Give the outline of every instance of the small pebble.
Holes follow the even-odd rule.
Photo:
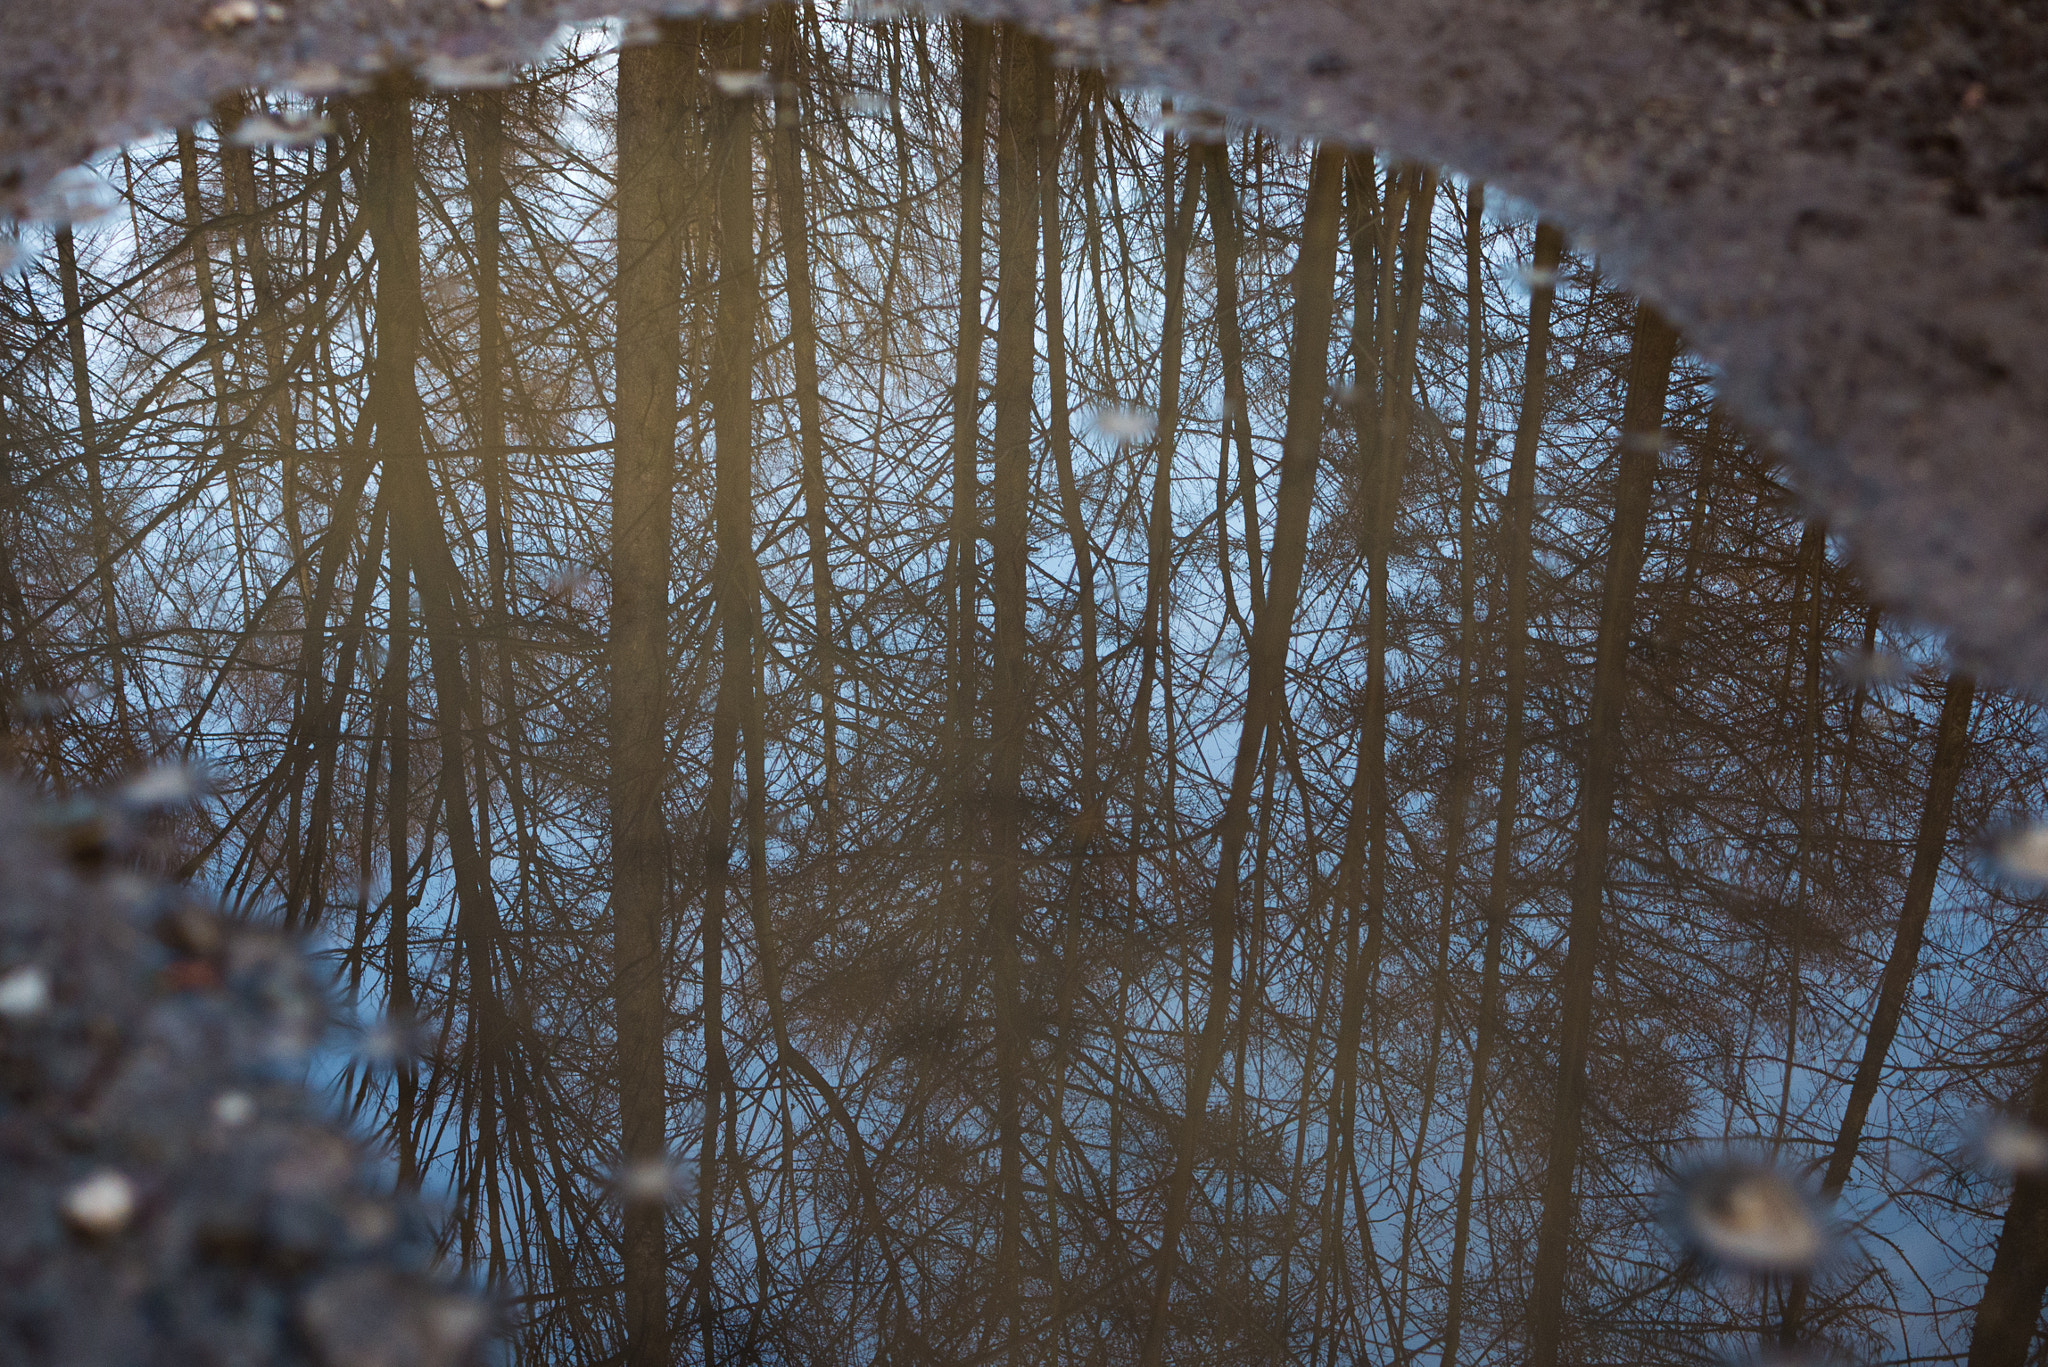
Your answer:
[[[1985,1164],[2002,1175],[2037,1175],[2048,1171],[2048,1134],[2016,1118],[2001,1115],[1986,1128],[1979,1141]]]
[[[109,1168],[93,1174],[71,1188],[62,1199],[62,1212],[68,1223],[79,1233],[98,1238],[111,1237],[126,1228],[133,1216],[135,1208],[135,1194],[129,1179]]]
[[[722,95],[735,98],[756,98],[767,94],[771,84],[767,73],[756,71],[740,71],[729,70],[712,72],[713,83]]]
[[[0,1017],[16,1021],[32,1020],[47,1010],[51,999],[50,985],[46,973],[39,966],[29,965],[12,970],[0,976]]]
[[[1137,442],[1149,438],[1156,429],[1156,416],[1150,411],[1132,407],[1106,406],[1095,411],[1092,416],[1093,425],[1102,435],[1121,442]]]
[[[419,68],[420,75],[436,90],[455,90],[501,88],[512,84],[513,72],[503,60],[489,55],[462,57],[434,54],[426,59]]]
[[[2002,874],[2015,880],[2037,883],[2048,883],[2048,824],[2036,823],[2015,828],[1996,839],[1992,848],[1992,860]]]
[[[1670,1200],[1668,1220],[1679,1240],[1704,1260],[1727,1268],[1759,1274],[1784,1274],[1808,1271],[1820,1260],[1830,1240],[1822,1216],[1810,1197],[1778,1169],[1750,1160],[1727,1160],[1704,1166],[1682,1180]]]
[[[208,11],[202,21],[204,27],[216,31],[226,31],[256,23],[259,19],[275,22],[283,20],[287,13],[283,7],[274,3],[261,3],[257,0],[223,0]]]
[[[1845,688],[1879,689],[1906,683],[1912,676],[1913,668],[1910,662],[1891,652],[1880,650],[1846,650],[1835,655],[1833,667],[1836,677]]]
[[[311,145],[334,131],[334,123],[327,118],[308,116],[293,116],[277,117],[266,114],[256,114],[245,117],[229,137],[231,143],[243,146],[270,146],[293,147]]]
[[[629,1162],[613,1170],[608,1185],[614,1200],[628,1204],[669,1204],[689,1199],[696,1190],[695,1165],[686,1160],[660,1158]]]
[[[237,1128],[250,1122],[256,1116],[256,1103],[245,1091],[227,1091],[218,1096],[212,1105],[212,1114],[217,1123],[228,1128]]]
[[[139,810],[164,810],[188,806],[204,795],[208,786],[205,771],[200,765],[180,760],[157,765],[127,780],[116,792],[123,806]]]

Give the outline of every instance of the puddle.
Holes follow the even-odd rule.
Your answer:
[[[173,832],[188,872],[317,938],[399,1062],[335,1064],[336,1088],[444,1202],[449,1251],[517,1297],[520,1354],[550,1361],[726,1359],[1539,1362],[1797,1350],[1888,1358],[1966,1343],[2016,1172],[2041,1135],[1998,1111],[2048,1089],[2038,1034],[2041,716],[1951,670],[1938,641],[1886,619],[1668,325],[1521,206],[1444,170],[1278,136],[1104,76],[1024,33],[882,10],[581,29],[517,77],[450,59],[416,89],[248,96],[197,129],[137,143],[56,189],[72,228],[23,227],[6,249],[1,653],[14,765],[43,784],[104,787],[160,755],[201,762],[206,796]]]

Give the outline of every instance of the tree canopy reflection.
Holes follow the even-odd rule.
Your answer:
[[[1014,29],[788,10],[577,38],[506,89],[229,100],[210,123],[109,159],[113,212],[44,234],[4,289],[4,676],[13,764],[57,790],[107,785],[160,756],[204,758],[215,793],[174,830],[175,861],[238,907],[318,936],[381,1043],[335,1071],[338,1094],[438,1204],[447,1248],[517,1304],[516,1352],[530,1362],[1595,1362],[1801,1351],[2023,1363],[2048,1277],[2041,911],[2024,822],[2042,803],[2037,708],[1949,671],[1936,644],[1883,617],[1672,332],[1548,226],[1489,211],[1483,187],[1355,148],[1301,146],[1125,90]]]

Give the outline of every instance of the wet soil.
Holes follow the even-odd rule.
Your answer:
[[[1102,9],[1065,0],[967,0],[977,14],[1024,19],[1081,58],[1302,135],[1342,136],[1460,168],[1564,223],[1610,274],[1660,305],[1722,374],[1734,411],[1792,465],[1804,495],[1856,551],[1877,594],[1897,610],[1946,630],[1958,659],[2012,685],[2048,685],[2048,346],[2048,4],[2038,0],[1631,0],[1174,0]],[[15,0],[0,11],[0,205],[21,213],[58,170],[119,139],[205,114],[209,100],[245,83],[334,89],[379,70],[410,68],[451,79],[531,54],[564,20],[682,8],[636,3],[446,0],[177,0],[92,0],[61,8]]]

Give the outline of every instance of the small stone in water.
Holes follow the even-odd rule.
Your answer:
[[[444,1351],[455,1351],[465,1348],[481,1336],[488,1327],[489,1319],[484,1304],[470,1296],[444,1296],[435,1299],[424,1316],[435,1347]]]
[[[1152,435],[1156,428],[1156,416],[1145,409],[1108,406],[1095,411],[1091,418],[1098,433],[1121,442],[1132,442],[1144,440]]]
[[[499,88],[511,85],[513,74],[503,61],[487,55],[459,57],[436,53],[428,57],[419,68],[420,74],[433,89],[452,90]]]
[[[609,1179],[609,1190],[614,1199],[623,1204],[671,1204],[689,1199],[696,1191],[696,1166],[687,1160],[666,1157],[628,1162],[615,1169]]]
[[[2016,1118],[2002,1115],[1993,1121],[1980,1137],[1979,1144],[1985,1164],[2002,1175],[2037,1175],[2048,1171],[2048,1134]]]
[[[663,27],[657,19],[647,16],[635,16],[626,20],[618,32],[618,43],[620,47],[650,46],[661,42],[664,36]]]
[[[432,280],[424,286],[424,293],[428,300],[438,308],[445,310],[456,308],[465,300],[467,291],[463,282],[454,276],[442,276]]]
[[[229,136],[229,142],[242,146],[307,146],[335,131],[332,121],[324,117],[287,115],[280,118],[267,114],[253,114],[246,117]]]
[[[1998,837],[1993,843],[1991,857],[1999,872],[2014,880],[2048,884],[2048,825],[2035,823],[2015,828]]]
[[[735,98],[757,98],[769,93],[771,83],[767,73],[758,71],[726,70],[712,73],[713,83],[723,95]]]
[[[261,3],[257,0],[223,0],[208,11],[202,21],[204,27],[216,31],[226,31],[257,22],[259,18],[273,22],[286,18],[286,10],[276,3]]]
[[[283,83],[289,88],[305,95],[316,96],[348,92],[361,88],[362,83],[346,73],[335,63],[323,60],[305,63],[292,69]]]
[[[105,881],[104,888],[110,904],[123,910],[130,911],[143,906],[155,897],[157,888],[148,878],[133,870],[123,870],[108,876]]]
[[[217,1097],[212,1106],[213,1119],[225,1128],[237,1128],[252,1121],[256,1114],[256,1103],[245,1091],[227,1091]]]
[[[182,761],[176,761],[156,766],[129,780],[117,792],[121,804],[134,809],[155,810],[186,806],[202,797],[207,789],[207,778],[202,766]]]
[[[155,925],[154,933],[161,942],[180,955],[195,957],[210,957],[219,953],[225,945],[226,937],[222,923],[217,913],[202,902],[182,897],[166,909]]]
[[[0,975],[0,1017],[16,1021],[32,1019],[48,1009],[52,997],[46,973],[39,966],[27,965]]]
[[[1910,679],[1913,671],[1910,663],[1898,655],[1882,650],[1845,650],[1835,656],[1833,662],[1834,673],[1846,688],[1880,688],[1903,683]]]
[[[586,567],[570,564],[564,564],[557,567],[541,584],[542,597],[549,601],[569,605],[589,586],[590,572]]]
[[[87,166],[74,166],[59,173],[35,199],[27,216],[33,219],[50,223],[84,225],[108,216],[115,210],[120,197],[111,182]]]
[[[31,725],[39,724],[70,710],[71,700],[59,692],[25,691],[17,697],[16,704],[25,722]]]
[[[862,116],[881,116],[889,111],[891,102],[884,94],[868,91],[856,91],[843,94],[837,100],[838,108],[849,115]]]
[[[1722,1266],[1762,1274],[1809,1271],[1825,1250],[1829,1239],[1821,1217],[1810,1198],[1779,1170],[1754,1161],[1732,1160],[1704,1166],[1681,1181],[1670,1203],[1670,1222],[1678,1238],[1697,1256]]]
[[[93,1174],[71,1188],[62,1199],[62,1213],[69,1224],[80,1233],[94,1237],[109,1237],[123,1230],[134,1216],[135,1194],[129,1179],[109,1168]]]
[[[1227,132],[1223,117],[1212,112],[1200,110],[1176,110],[1162,114],[1160,122],[1162,132],[1177,135],[1189,142],[1206,143],[1223,141]]]
[[[402,1016],[388,1015],[379,1019],[363,1030],[356,1052],[363,1061],[374,1067],[388,1067],[418,1060],[431,1052],[423,1032],[416,1023]]]

